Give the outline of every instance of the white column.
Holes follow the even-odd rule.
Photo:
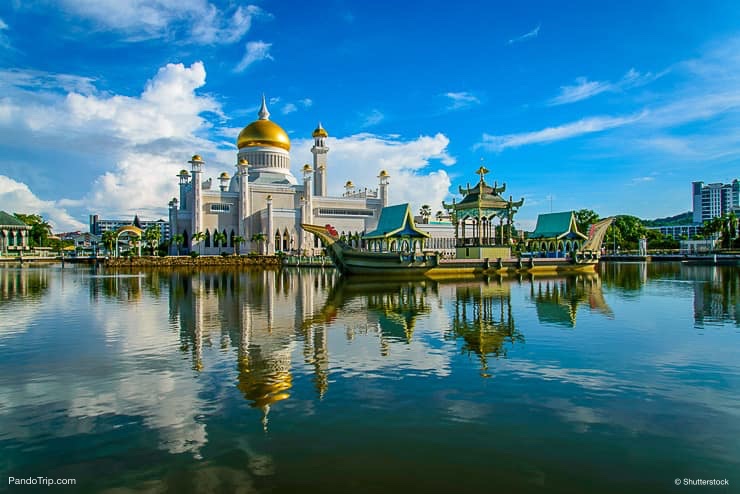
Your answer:
[[[266,241],[267,245],[267,255],[274,255],[275,251],[274,238],[274,226],[273,215],[272,196],[268,194],[267,199],[267,237]]]
[[[239,233],[246,241],[250,241],[248,219],[250,212],[248,174],[248,162],[245,158],[241,158],[237,166],[238,168],[238,173],[240,193],[239,206],[238,210],[239,218]]]
[[[193,194],[192,217],[191,225],[193,230],[189,234],[191,242],[194,234],[201,231],[203,227],[202,216],[202,169],[204,162],[199,155],[194,155],[189,163],[192,165],[192,180]],[[194,244],[192,248],[196,248]]]

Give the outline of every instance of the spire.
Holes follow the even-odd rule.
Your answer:
[[[260,120],[269,120],[270,113],[267,108],[265,97],[265,96],[263,92],[261,106],[259,112],[258,111],[258,116]]]

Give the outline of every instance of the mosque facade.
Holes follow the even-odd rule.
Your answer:
[[[320,123],[313,132],[313,164],[303,166],[300,182],[292,173],[290,167],[290,140],[286,132],[269,118],[270,114],[263,96],[257,120],[244,127],[237,139],[236,170],[232,177],[225,170],[215,178],[204,179],[205,161],[197,154],[189,161],[190,170],[184,169],[179,172],[179,198],[173,198],[169,203],[170,233],[181,242],[179,250],[210,254],[254,251],[273,255],[278,251],[314,254],[322,250],[318,240],[300,228],[301,223],[331,225],[350,240],[360,238],[361,234],[376,227],[382,208],[388,204],[389,174],[380,170],[377,189],[356,189],[350,180],[345,184],[345,192],[338,196],[327,195],[328,161],[327,132]],[[172,254],[179,249],[173,241]]]

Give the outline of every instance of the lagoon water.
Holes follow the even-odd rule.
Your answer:
[[[325,493],[396,492],[740,492],[740,274],[736,268],[656,264],[603,264],[600,273],[588,276],[407,282],[340,279],[334,271],[319,269],[271,271],[109,271],[87,267],[0,268],[0,469],[5,477],[75,478],[76,487],[36,487],[42,492],[321,492]],[[727,479],[729,487],[675,486],[676,479]],[[1,484],[14,492],[35,492],[32,486],[8,486],[4,477]]]

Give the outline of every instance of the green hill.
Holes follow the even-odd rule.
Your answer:
[[[693,214],[691,211],[689,211],[674,216],[663,218],[659,218],[652,220],[641,220],[644,226],[649,227],[668,226],[685,225],[693,223]]]

